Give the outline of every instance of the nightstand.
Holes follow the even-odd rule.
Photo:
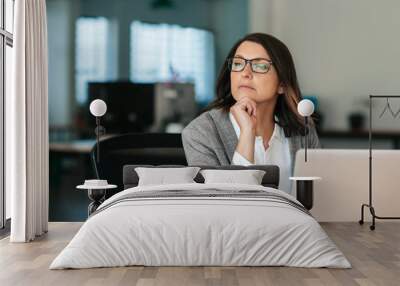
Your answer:
[[[319,180],[322,178],[320,177],[291,177],[288,179],[296,181],[296,199],[304,205],[304,206],[307,210],[311,210],[313,206],[313,183],[315,180]]]
[[[88,216],[90,216],[100,205],[104,200],[107,188],[108,189],[113,189],[117,187],[118,186],[114,185],[107,184],[99,186],[87,184],[85,180],[85,185],[80,185],[75,188],[79,189],[83,189],[87,190],[89,199],[91,200],[91,202],[88,207]]]

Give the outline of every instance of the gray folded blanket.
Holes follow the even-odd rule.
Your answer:
[[[297,202],[274,192],[245,189],[247,190],[224,191],[213,189],[205,189],[203,190],[179,190],[145,191],[131,192],[121,196],[114,200],[109,200],[102,204],[96,211],[91,214],[91,217],[119,203],[129,201],[136,201],[158,199],[167,199],[186,200],[194,198],[199,199],[203,198],[208,200],[211,198],[219,199],[217,198],[246,199],[251,199],[253,198],[258,200],[271,201],[284,204],[289,205],[306,214],[311,215],[309,211],[304,206]]]

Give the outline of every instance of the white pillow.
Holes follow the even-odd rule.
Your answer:
[[[264,176],[266,172],[262,170],[221,170],[208,169],[200,171],[200,172],[204,178],[206,183],[231,183],[244,184],[257,185],[261,185]]]
[[[137,172],[139,179],[138,186],[157,185],[172,184],[195,183],[194,179],[201,168],[197,167],[191,167],[169,168],[156,168],[136,167],[135,170]]]

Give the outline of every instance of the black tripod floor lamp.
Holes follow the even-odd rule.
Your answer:
[[[379,117],[380,119],[388,111],[395,119],[400,112],[400,111],[394,112],[390,105],[390,98],[399,98],[400,100],[400,95],[370,95],[369,98],[369,157],[369,204],[364,203],[361,207],[361,218],[359,222],[362,225],[364,222],[364,209],[365,207],[369,208],[370,212],[372,216],[372,224],[370,227],[371,230],[375,230],[375,219],[389,219],[391,220],[400,219],[400,217],[383,217],[377,215],[373,206],[372,193],[372,169],[373,165],[372,154],[372,101],[375,99],[386,99],[387,102],[384,108]]]

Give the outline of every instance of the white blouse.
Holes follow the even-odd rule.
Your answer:
[[[265,150],[262,136],[256,136],[255,141],[254,155],[255,165],[277,165],[280,169],[280,176],[279,189],[291,194],[291,181],[288,179],[291,175],[291,160],[289,146],[289,140],[284,135],[284,130],[279,125],[275,123],[274,130],[272,135],[268,143],[269,147]],[[254,165],[239,153],[235,151],[232,161],[232,165]],[[233,115],[229,112],[229,117],[238,139],[240,135],[240,128]]]

